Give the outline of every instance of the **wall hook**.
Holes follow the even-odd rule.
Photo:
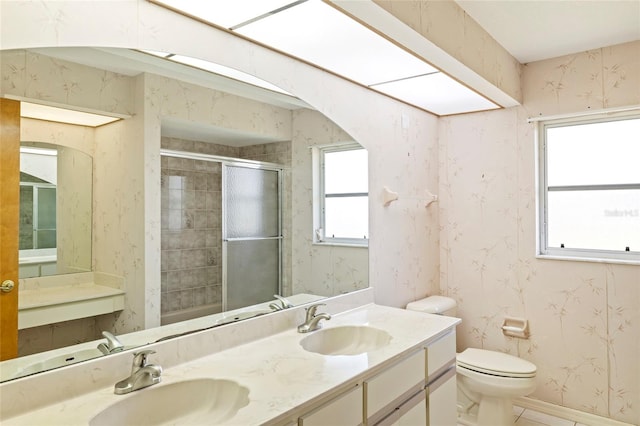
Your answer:
[[[384,207],[385,207],[389,206],[392,202],[398,200],[399,197],[397,192],[391,191],[387,186],[383,187],[383,203]]]
[[[438,196],[434,194],[427,190],[426,192],[426,196],[427,198],[425,203],[425,207],[427,207],[432,203],[437,201],[438,200]]]

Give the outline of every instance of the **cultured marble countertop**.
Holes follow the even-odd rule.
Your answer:
[[[126,294],[122,290],[110,287],[98,285],[91,283],[83,283],[73,285],[34,289],[35,290],[24,290],[20,291],[19,304],[19,309],[22,310],[68,303],[73,302]]]
[[[162,383],[124,396],[113,395],[113,385],[14,417],[2,420],[2,425],[85,425],[99,412],[110,405],[143,392],[179,381],[202,378],[209,378],[233,380],[249,389],[249,404],[239,410],[235,416],[223,424],[243,425],[276,424],[284,419],[293,410],[311,406],[346,383],[360,380],[366,375],[380,370],[406,354],[422,347],[459,323],[459,319],[415,312],[371,304],[335,315],[332,319],[324,322],[324,328],[348,325],[366,325],[387,331],[393,338],[388,345],[365,354],[349,356],[327,356],[305,351],[299,342],[309,334],[301,334],[292,329],[165,369],[162,376]],[[114,383],[128,375],[127,370],[112,378]]]

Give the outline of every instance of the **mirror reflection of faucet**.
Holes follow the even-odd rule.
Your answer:
[[[96,347],[105,355],[122,351],[124,349],[124,345],[111,333],[107,331],[103,331],[102,334],[106,339],[106,343],[101,343]]]
[[[273,310],[274,311],[279,311],[285,309],[292,308],[293,306],[287,299],[283,297],[276,294],[274,296],[277,300],[278,301],[269,304],[269,308]],[[277,304],[279,300],[280,304]]]

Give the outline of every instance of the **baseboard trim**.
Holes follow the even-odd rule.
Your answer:
[[[526,409],[531,409],[543,413],[573,421],[586,425],[597,426],[635,426],[631,424],[574,409],[553,404],[539,400],[526,397],[522,397],[514,400],[514,405],[522,407]]]

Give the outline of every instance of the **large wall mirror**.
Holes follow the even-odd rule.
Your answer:
[[[365,244],[330,244],[316,239],[313,148],[344,144],[353,147],[358,143],[335,124],[293,96],[233,80],[156,55],[126,49],[52,48],[3,52],[3,70],[12,69],[2,83],[19,87],[34,75],[54,75],[31,96],[58,96],[61,84],[79,81],[66,106],[74,109],[74,96],[100,95],[104,111],[128,108],[129,118],[91,130],[93,156],[73,156],[73,168],[60,162],[74,150],[57,147],[57,182],[25,171],[25,179],[42,184],[44,202],[54,184],[56,192],[56,272],[68,274],[90,270],[93,274],[119,278],[126,300],[124,309],[117,312],[19,330],[20,359],[3,361],[3,381],[109,353],[97,345],[110,343],[101,334],[108,331],[124,344],[125,349],[196,330],[272,312],[281,308],[368,287],[368,250]],[[89,240],[74,243],[74,259],[83,254],[85,263],[61,264],[66,255],[65,241],[81,236]],[[261,198],[268,212],[259,218],[248,215],[247,197]],[[144,279],[145,257],[156,256],[159,281]],[[139,200],[151,202],[158,225],[149,224],[136,206]],[[156,312],[159,320],[149,327],[140,322],[141,312]],[[80,178],[79,163],[88,161],[88,174]],[[33,148],[54,150],[52,146],[31,142]],[[272,282],[257,292],[258,288],[269,274]],[[246,285],[243,290],[234,283],[234,274]],[[152,239],[145,235],[145,226],[155,229]],[[155,153],[146,159],[142,146]],[[37,279],[34,271],[20,279]],[[80,200],[88,202],[89,210],[79,207]],[[23,360],[19,369],[5,368]],[[277,301],[273,294],[285,297],[288,302]],[[239,212],[240,221],[234,221],[233,210]],[[40,226],[35,232],[42,232],[44,242],[47,234]],[[68,176],[61,177],[61,171],[72,171]],[[267,259],[267,252],[278,258]]]

